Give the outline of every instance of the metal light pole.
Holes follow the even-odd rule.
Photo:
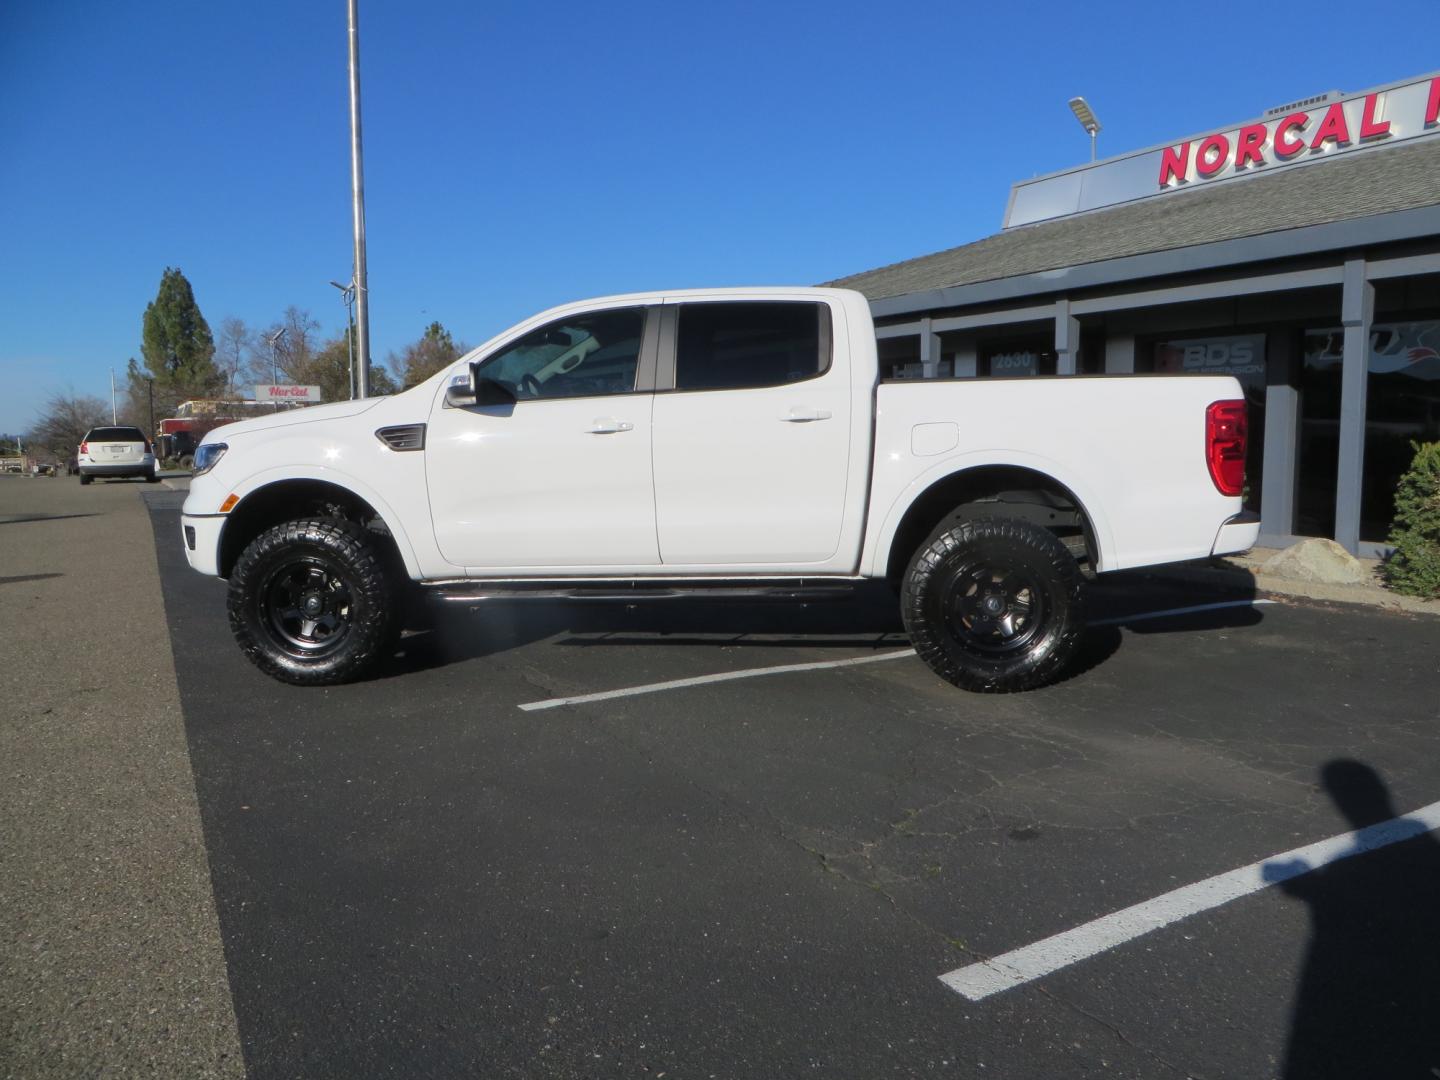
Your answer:
[[[110,383],[112,403],[112,425],[118,423],[116,408],[116,392],[113,366],[110,370]]]
[[[286,327],[281,327],[273,334],[266,337],[272,355],[272,385],[276,384],[278,380],[277,347],[279,340],[286,335]],[[278,413],[278,399],[274,404],[274,409]]]
[[[355,296],[355,287],[352,279],[351,285],[344,285],[332,280],[330,284],[340,290],[342,300],[347,312],[347,324],[346,333],[349,380],[349,392],[352,399],[356,397],[356,382],[355,359],[353,337],[354,318],[352,308]]]
[[[354,240],[355,341],[356,363],[356,397],[369,397],[370,348],[369,343],[368,297],[364,209],[359,57],[358,0],[348,0],[349,32],[349,81],[351,130],[352,208]]]
[[[1096,160],[1096,138],[1101,126],[1089,105],[1084,98],[1078,96],[1069,100],[1069,106],[1084,129],[1089,133],[1091,141],[1091,158],[1092,162]]]

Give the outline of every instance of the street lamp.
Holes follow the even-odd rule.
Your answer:
[[[347,352],[349,367],[349,388],[351,400],[356,397],[355,368],[355,362],[352,332],[354,324],[352,307],[355,297],[355,287],[353,274],[351,282],[348,286],[332,280],[329,283],[341,291],[341,298],[347,312],[347,326],[346,330]]]
[[[1078,96],[1069,100],[1069,106],[1077,119],[1090,136],[1092,153],[1091,158],[1092,162],[1096,160],[1096,137],[1101,128],[1101,124],[1095,116],[1091,108],[1084,98]]]

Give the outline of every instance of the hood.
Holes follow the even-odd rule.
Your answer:
[[[224,425],[216,428],[206,436],[205,441],[222,441],[233,436],[259,433],[280,428],[350,417],[367,411],[388,398],[381,396],[287,410],[264,416]]]

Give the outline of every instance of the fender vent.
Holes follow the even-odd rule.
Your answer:
[[[379,429],[375,432],[376,436],[391,449],[397,451],[418,451],[424,449],[426,424],[416,424],[392,426]]]

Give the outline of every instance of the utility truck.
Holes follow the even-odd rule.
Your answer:
[[[1242,510],[1246,432],[1244,399],[1235,378],[1207,376],[1086,376],[882,381],[870,308],[861,294],[839,289],[755,288],[637,294],[571,303],[526,319],[408,391],[242,421],[205,434],[181,520],[186,556],[195,570],[228,579],[228,621],[244,654],[267,674],[294,684],[331,684],[364,676],[393,649],[416,594],[465,601],[493,598],[769,597],[803,603],[882,578],[895,587],[904,624],[919,655],[940,677],[971,691],[1021,691],[1055,679],[1071,656],[1084,626],[1084,583],[1092,575],[1247,550],[1257,538],[1258,518]]]

